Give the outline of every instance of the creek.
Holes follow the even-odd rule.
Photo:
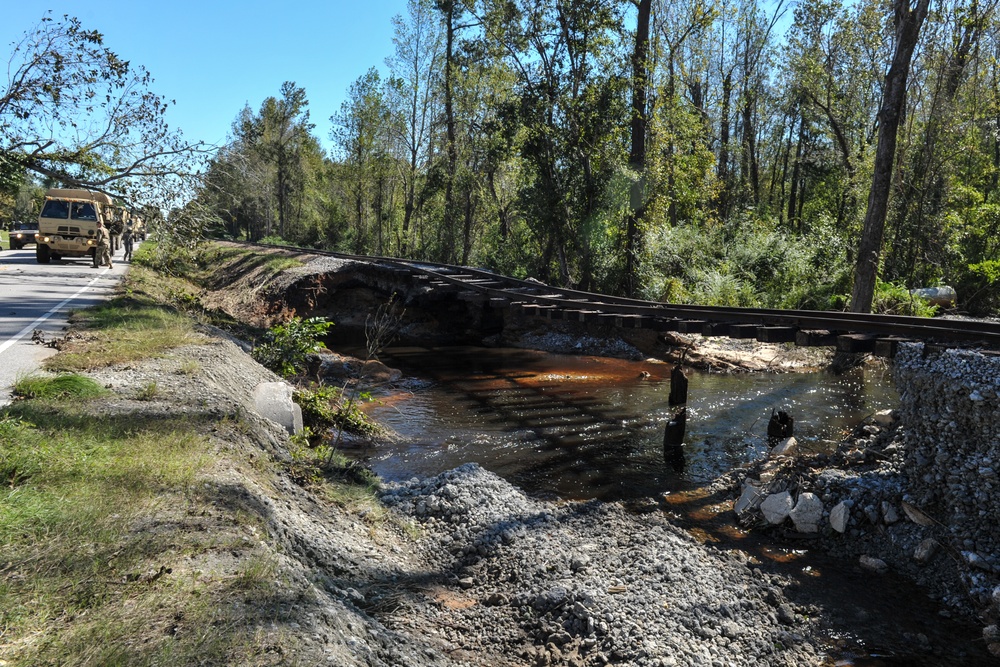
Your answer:
[[[409,347],[388,349],[381,360],[416,380],[410,390],[380,397],[365,408],[372,418],[396,431],[399,439],[372,452],[366,462],[384,479],[397,480],[434,475],[472,460],[535,495],[568,499],[624,500],[696,488],[739,465],[765,456],[767,424],[772,410],[785,410],[795,419],[795,435],[802,449],[817,452],[829,451],[867,415],[894,406],[897,399],[886,369],[858,368],[839,376],[828,372],[721,374],[688,369],[689,385],[683,467],[665,464],[662,432],[675,410],[668,403],[671,364],[595,357],[558,355],[519,349]]]
[[[795,419],[794,435],[805,452],[829,452],[870,414],[898,405],[888,367],[859,367],[839,376],[829,372],[724,374],[685,369],[689,380],[684,465],[678,468],[664,462],[663,430],[676,409],[668,404],[671,364],[555,354],[519,349],[397,347],[386,351],[380,360],[404,373],[407,389],[379,395],[364,408],[371,417],[397,432],[395,441],[353,452],[385,480],[432,476],[472,460],[535,495],[552,499],[663,500],[660,507],[701,541],[723,550],[740,549],[763,570],[782,574],[792,582],[786,593],[800,604],[818,606],[828,613],[830,664],[868,666],[939,664],[939,656],[928,655],[913,638],[923,634],[937,647],[953,646],[964,664],[986,664],[974,625],[939,617],[937,605],[911,583],[890,573],[878,586],[853,564],[828,557],[805,544],[782,547],[766,535],[741,529],[732,520],[731,501],[707,493],[705,485],[727,471],[766,455],[766,429],[772,410],[784,410]]]

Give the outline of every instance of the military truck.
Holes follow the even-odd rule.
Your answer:
[[[147,231],[145,222],[142,217],[134,213],[132,217],[133,233],[135,240],[146,240],[147,236]]]
[[[47,263],[52,259],[89,256],[93,259],[96,252],[96,233],[98,220],[107,225],[112,199],[106,194],[80,189],[49,189],[45,197],[45,202],[39,215],[36,251],[37,263]]]

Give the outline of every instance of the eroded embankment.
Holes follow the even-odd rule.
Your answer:
[[[722,371],[781,371],[813,369],[826,365],[830,357],[830,350],[716,338],[616,327],[611,325],[543,319],[481,300],[462,300],[453,292],[436,290],[420,281],[414,281],[407,272],[370,262],[269,250],[250,253],[238,252],[217,262],[200,301],[206,309],[223,311],[239,321],[265,328],[293,316],[326,318],[333,323],[329,344],[364,346],[369,316],[390,303],[399,320],[393,336],[396,344],[437,346],[450,345],[472,345],[488,347],[516,347],[554,352],[634,359],[653,357],[694,367]],[[304,264],[273,273],[262,256],[299,260]],[[224,251],[245,250],[242,246],[217,243]]]

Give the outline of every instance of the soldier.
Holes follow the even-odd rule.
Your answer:
[[[108,268],[113,268],[110,249],[111,237],[108,229],[104,226],[102,221],[98,217],[97,226],[97,233],[96,237],[97,245],[94,259],[93,268],[98,268],[106,264]]]
[[[121,248],[122,244],[122,233],[123,235],[124,222],[120,213],[112,213],[109,231],[111,236],[112,254]]]
[[[124,261],[131,261],[133,248],[133,231],[132,224],[128,223],[125,228],[122,237],[122,242],[124,250],[124,255],[123,257]]]

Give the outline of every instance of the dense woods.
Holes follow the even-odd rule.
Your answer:
[[[798,308],[911,309],[906,289],[947,283],[957,288],[963,309],[978,313],[1000,310],[1000,28],[995,0],[772,1],[756,0],[409,0],[406,13],[394,19],[395,52],[353,82],[340,109],[311,109],[306,91],[290,80],[257,108],[237,109],[229,141],[211,158],[191,202],[170,214],[170,227],[186,240],[206,236],[258,240],[475,265],[567,286],[678,302]],[[330,152],[325,151],[309,114],[331,117]]]

